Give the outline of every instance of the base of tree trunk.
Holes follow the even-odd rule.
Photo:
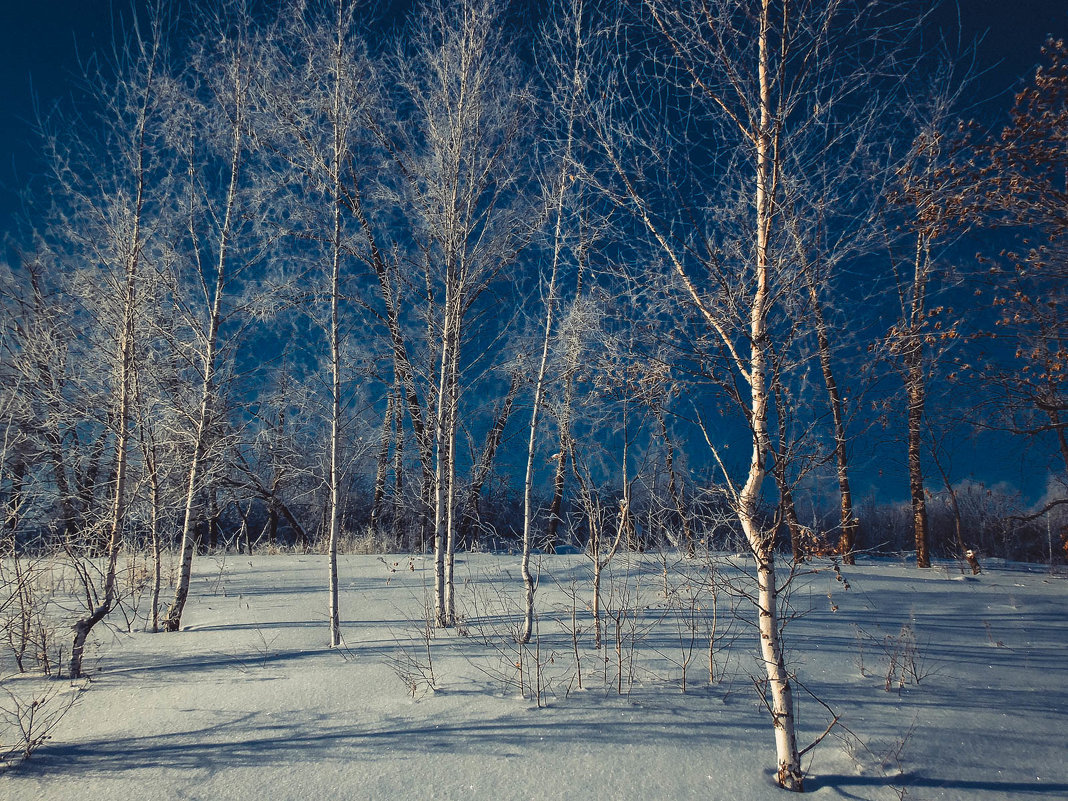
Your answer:
[[[790,766],[785,763],[780,763],[777,776],[777,781],[780,787],[791,792],[804,792],[803,780],[803,776],[798,766]]]

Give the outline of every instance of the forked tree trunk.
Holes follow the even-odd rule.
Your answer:
[[[446,500],[444,510],[446,516],[445,523],[444,588],[445,626],[452,627],[455,623],[455,603],[454,560],[457,535],[456,482],[456,450],[457,446],[459,361],[460,344],[459,340],[460,320],[457,312],[448,386],[448,446]]]
[[[118,351],[117,400],[115,411],[116,439],[116,462],[109,538],[107,544],[103,599],[87,615],[75,622],[69,671],[70,679],[81,678],[85,642],[93,627],[110,613],[115,600],[116,569],[126,514],[126,482],[134,374],[137,292],[141,256],[144,245],[142,227],[146,187],[146,142],[149,106],[155,88],[154,77],[160,40],[153,40],[151,57],[146,66],[145,87],[138,113],[135,134],[136,149],[133,154],[135,186],[132,213],[132,232],[126,246],[122,302],[122,315],[117,338]]]

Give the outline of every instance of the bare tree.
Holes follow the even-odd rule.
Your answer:
[[[412,234],[425,270],[428,333],[440,353],[426,417],[433,420],[433,505],[435,572],[435,618],[438,626],[452,626],[454,611],[452,571],[457,528],[457,436],[465,342],[471,308],[505,267],[511,265],[526,242],[530,221],[524,213],[521,137],[525,106],[523,84],[502,33],[502,7],[492,0],[431,0],[414,19],[412,49],[392,57],[389,68],[396,81],[401,116],[388,129],[386,139],[402,179],[399,190],[413,220]]]
[[[906,431],[909,483],[917,567],[931,567],[923,463],[923,446],[929,377],[934,364],[959,334],[960,318],[954,319],[944,305],[936,305],[939,293],[944,287],[950,268],[942,248],[953,221],[952,187],[946,176],[951,155],[948,133],[953,122],[952,109],[959,89],[953,90],[951,71],[945,71],[935,84],[937,88],[925,102],[914,104],[913,111],[917,132],[906,160],[898,169],[898,185],[890,198],[902,218],[902,255],[891,245],[890,256],[896,282],[899,317],[885,339],[894,368],[902,376],[907,418]]]
[[[110,402],[115,456],[102,592],[85,594],[91,601],[85,616],[75,622],[69,675],[80,677],[85,642],[92,628],[110,613],[116,599],[116,567],[127,517],[127,487],[132,431],[139,290],[156,245],[155,238],[167,194],[167,169],[160,146],[160,120],[165,107],[166,66],[163,21],[158,13],[152,17],[147,32],[134,22],[114,56],[114,77],[101,75],[94,79],[93,97],[100,109],[100,142],[79,141],[70,129],[49,138],[55,193],[62,197],[55,226],[67,252],[88,264],[104,266],[103,280],[110,292],[101,298],[104,312],[112,327],[111,396]]]
[[[567,258],[565,229],[568,195],[575,183],[576,129],[579,113],[577,106],[587,81],[583,73],[587,18],[582,0],[575,0],[555,10],[559,17],[554,27],[549,29],[545,49],[554,72],[548,77],[554,84],[549,106],[558,110],[561,127],[557,170],[547,188],[552,232],[548,249],[549,272],[544,291],[544,312],[541,347],[535,376],[523,490],[522,573],[525,594],[524,625],[519,637],[521,643],[528,643],[533,633],[535,580],[530,568],[535,513],[533,508],[534,472],[540,414],[544,403],[552,342],[558,307],[563,259]],[[557,471],[560,475],[564,450],[562,446]],[[555,512],[549,513],[559,515],[559,500],[554,496]],[[557,482],[562,495],[562,474]],[[564,51],[554,53],[554,47]]]
[[[881,18],[882,7],[839,0],[792,5],[769,0],[671,3],[645,0],[635,12],[641,25],[614,27],[629,39],[618,42],[617,66],[607,82],[593,91],[594,128],[608,168],[600,186],[642,227],[674,282],[665,288],[675,314],[694,313],[693,321],[676,323],[685,336],[689,326],[700,326],[701,374],[709,375],[737,405],[749,431],[750,458],[739,477],[717,446],[713,456],[722,468],[731,503],[756,564],[756,593],[761,660],[775,737],[779,785],[799,792],[804,785],[795,731],[793,689],[781,641],[774,530],[766,526],[761,510],[766,477],[781,469],[774,462],[787,454],[770,439],[775,419],[774,374],[799,361],[790,355],[800,331],[804,284],[791,241],[791,183],[801,167],[818,161],[827,164],[853,158],[854,145],[810,135],[824,117],[843,122],[883,80],[882,39],[893,38],[893,28]],[[650,57],[640,62],[635,48],[645,45]],[[657,124],[671,108],[670,125]],[[628,106],[637,101],[637,115]]]
[[[179,574],[173,598],[164,621],[165,631],[178,632],[188,595],[193,557],[196,550],[195,531],[196,500],[203,483],[212,437],[217,435],[220,406],[219,383],[225,372],[221,367],[223,325],[240,310],[233,302],[234,279],[254,261],[257,251],[246,240],[256,213],[250,204],[254,183],[250,177],[253,128],[252,87],[260,55],[255,38],[249,8],[239,0],[219,10],[198,41],[199,49],[187,76],[181,112],[175,123],[177,145],[186,157],[186,180],[182,188],[187,222],[186,256],[196,292],[188,310],[193,334],[193,356],[199,387],[199,403],[192,417],[191,448],[181,537]],[[218,196],[214,185],[214,169],[223,175]]]
[[[341,645],[337,557],[342,520],[344,430],[349,402],[344,353],[349,346],[347,334],[354,322],[351,304],[345,302],[354,292],[347,280],[355,265],[366,260],[381,276],[387,269],[373,239],[363,198],[364,172],[369,159],[359,151],[368,148],[373,106],[377,92],[358,30],[358,6],[346,0],[317,3],[297,3],[288,13],[272,47],[273,68],[264,89],[275,129],[271,138],[300,189],[292,237],[317,244],[312,248],[323,267],[315,271],[325,276],[324,314],[311,313],[313,318],[323,318],[329,354],[329,429],[326,460],[326,529],[328,538],[330,647]],[[357,252],[351,227],[367,237],[366,254]],[[392,422],[394,405],[391,401],[385,418]]]
[[[976,373],[980,384],[994,388],[989,401],[996,412],[992,425],[1036,440],[1053,437],[1064,469],[1068,471],[1068,290],[1068,256],[1064,246],[1068,225],[1064,211],[1068,195],[1065,121],[1068,110],[1068,44],[1051,40],[1043,48],[1044,60],[1030,84],[1016,94],[1008,124],[996,135],[983,133],[973,125],[964,141],[958,144],[954,162],[944,175],[959,193],[957,210],[963,222],[1000,230],[1015,238],[1002,254],[984,254],[982,261],[990,266],[988,297],[997,315],[994,326],[981,339],[994,341],[982,361],[964,374]]]

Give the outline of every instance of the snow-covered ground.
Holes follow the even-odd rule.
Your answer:
[[[326,649],[326,558],[314,555],[201,557],[182,632],[171,635],[101,628],[86,663],[93,680],[44,746],[18,768],[0,776],[0,798],[27,801],[181,799],[272,801],[276,799],[722,799],[750,801],[787,797],[773,785],[774,756],[770,723],[757,692],[753,612],[729,585],[745,591],[744,560],[716,559],[715,565],[660,556],[618,556],[603,580],[604,646],[596,650],[590,611],[590,561],[581,556],[545,556],[540,561],[538,637],[523,650],[513,640],[521,588],[518,556],[466,553],[457,557],[458,628],[428,635],[424,614],[433,584],[428,557],[341,556],[344,650]],[[816,799],[1068,799],[1068,581],[1034,566],[991,564],[981,576],[963,575],[954,564],[923,572],[901,562],[865,560],[858,566],[798,576],[790,593],[786,635],[791,669],[797,673],[801,747],[826,731],[832,709],[840,722],[804,759],[807,790]]]

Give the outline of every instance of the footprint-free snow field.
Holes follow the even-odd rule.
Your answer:
[[[753,607],[743,595],[751,585],[745,558],[684,559],[672,554],[618,555],[602,578],[600,636],[591,614],[591,562],[581,555],[540,557],[536,635],[526,647],[515,644],[522,592],[518,556],[464,553],[457,558],[457,626],[437,632],[426,622],[434,575],[429,557],[341,556],[344,648],[327,648],[327,562],[321,555],[232,555],[200,558],[182,632],[150,635],[132,603],[94,632],[84,689],[63,687],[53,704],[74,693],[78,700],[31,758],[0,776],[0,798],[22,801],[373,799],[685,799],[759,801],[786,797],[774,784],[773,730],[762,700]],[[863,560],[837,574],[827,562],[804,568],[786,594],[788,664],[796,679],[800,747],[824,738],[803,756],[807,792],[815,799],[965,799],[973,801],[1068,797],[1068,581],[1039,567],[996,563],[974,578],[951,563],[925,572],[898,561]],[[41,679],[9,677],[4,685],[22,693]]]

